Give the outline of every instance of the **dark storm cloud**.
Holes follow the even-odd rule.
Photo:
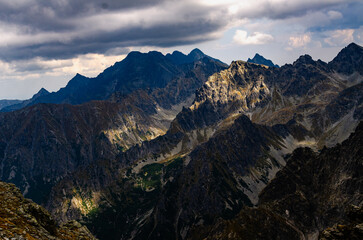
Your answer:
[[[235,13],[230,13],[228,4],[213,6],[193,0],[182,1],[172,0],[126,0],[120,1],[108,0],[0,0],[0,34],[6,35],[2,40],[0,37],[0,59],[7,61],[26,59],[37,57],[50,59],[71,58],[79,54],[94,53],[109,53],[113,48],[124,49],[133,46],[146,46],[168,47],[196,43],[211,40],[217,37],[216,33],[221,32],[233,21],[243,18],[257,18],[284,19],[303,15],[312,11],[317,11],[329,7],[339,6],[349,1],[336,0],[318,1],[313,0],[283,1],[260,0],[245,2],[237,1],[233,4],[247,3],[247,7],[242,7]]]
[[[14,24],[18,24],[25,27],[29,32],[50,31],[61,31],[70,30],[75,28],[75,23],[70,20],[80,18],[98,13],[107,12],[125,11],[133,9],[143,8],[159,4],[166,0],[118,0],[120,1],[112,0],[35,0],[23,1],[11,0],[0,0],[0,20]]]
[[[189,23],[176,26],[165,25],[154,27],[150,29],[136,28],[124,29],[114,32],[106,34],[96,34],[82,38],[73,39],[70,43],[55,42],[19,47],[15,50],[10,48],[6,48],[2,51],[0,51],[0,58],[10,61],[14,59],[24,59],[31,58],[35,56],[39,56],[50,59],[57,58],[65,59],[74,57],[74,55],[92,53],[104,53],[113,48],[118,47],[125,48],[125,51],[118,51],[118,54],[123,53],[127,53],[129,46],[154,46],[165,47],[202,42],[213,39],[213,38],[207,34],[221,26],[214,24],[200,22],[199,24]]]
[[[348,3],[353,2],[359,2],[359,0],[326,0],[322,1],[312,0],[286,0],[278,1],[264,0],[259,1],[254,1],[255,4],[251,4],[249,7],[240,9],[239,14],[240,17],[253,18],[261,18],[263,17],[271,19],[285,19],[293,17],[297,17],[305,15],[310,12],[320,11],[330,7],[339,6],[339,7],[344,6]]]
[[[7,27],[11,39],[1,45],[0,38],[0,58],[7,61],[37,57],[50,58],[71,58],[78,54],[93,53],[103,53],[112,48],[118,47],[141,46],[147,45],[163,47],[200,42],[212,39],[210,33],[216,32],[225,26],[227,19],[215,20],[208,19],[211,7],[202,6],[195,4],[192,8],[188,8],[188,4],[179,4],[178,9],[172,9],[176,14],[166,14],[166,19],[160,19],[155,9],[162,8],[165,1],[161,0],[105,1],[98,0],[92,1],[81,0],[77,1],[54,0],[50,1],[21,1],[17,4],[7,1],[0,1],[0,26]],[[135,16],[130,15],[130,20],[126,18],[117,18],[129,13],[135,11]],[[168,0],[167,5],[172,6],[174,0]],[[143,11],[144,16],[137,16],[138,11]],[[151,17],[146,16],[151,13]],[[109,29],[109,25],[114,26]]]

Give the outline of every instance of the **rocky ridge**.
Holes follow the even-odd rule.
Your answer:
[[[130,59],[125,61],[136,61],[136,57],[142,57],[141,68],[146,68],[151,64],[159,64],[154,58],[155,54],[158,61],[169,65],[178,70],[178,75],[172,78],[168,74],[167,81],[151,88],[145,88],[148,86],[136,86],[138,89],[128,94],[119,91],[109,92],[110,98],[106,101],[92,101],[78,105],[60,104],[38,104],[15,111],[0,114],[0,157],[1,161],[0,170],[0,176],[2,180],[15,183],[24,193],[28,197],[39,203],[45,203],[54,184],[80,167],[85,167],[95,161],[113,161],[117,154],[125,151],[129,148],[146,140],[150,140],[164,134],[168,130],[170,123],[183,106],[190,105],[196,89],[206,81],[209,75],[224,69],[224,65],[207,57],[182,65],[174,65],[161,54],[152,52],[148,55],[139,53],[131,53]],[[61,97],[64,91],[73,93],[63,100],[69,99],[88,81],[85,77],[77,75],[64,90],[60,90],[56,95]],[[106,70],[103,75],[111,75],[113,79],[117,78],[118,71],[127,63],[118,63],[121,67],[115,66]],[[133,72],[131,68],[129,74],[135,74],[137,78],[140,72]],[[49,95],[36,94],[36,99]],[[45,93],[42,89],[39,93]]]
[[[143,191],[151,191],[154,195],[141,211],[131,212],[117,223],[124,224],[125,219],[135,219],[130,225],[138,227],[126,229],[119,237],[126,239],[131,237],[140,238],[163,235],[178,238],[189,237],[191,227],[200,224],[212,224],[207,220],[217,216],[230,217],[235,216],[244,205],[255,205],[259,200],[259,193],[282,167],[286,162],[283,156],[292,152],[297,146],[308,146],[318,150],[325,144],[333,145],[345,139],[355,128],[361,118],[361,105],[360,83],[363,77],[358,74],[345,75],[334,70],[330,65],[320,61],[315,61],[308,55],[300,57],[294,64],[275,69],[239,61],[233,62],[230,68],[214,75],[197,91],[195,99],[191,107],[183,109],[172,123],[167,133],[153,140],[134,147],[119,156],[117,161],[107,166],[94,165],[108,184],[104,192],[94,183],[90,184],[89,179],[98,178],[88,170],[82,171],[82,178],[77,178],[76,187],[81,190],[80,196],[93,204],[97,214],[92,216],[66,204],[58,199],[72,199],[76,196],[70,191],[74,185],[73,177],[62,182],[52,194],[52,205],[48,207],[63,220],[86,217],[88,226],[92,228],[94,219],[100,219],[111,209],[122,212],[126,206],[120,207],[118,198],[122,199],[113,189],[124,189],[125,183],[129,186],[138,186],[138,181],[145,182],[139,174],[149,167],[157,166],[158,171],[154,172],[153,179],[157,179],[157,187],[153,185]],[[211,146],[201,151],[208,153],[210,149],[230,149],[227,145],[223,147],[213,143],[218,136],[226,136],[223,142],[230,143],[234,141],[226,133],[230,129],[234,129],[243,114],[247,114],[254,123],[266,124],[271,127],[275,139],[257,151],[260,160],[251,160],[250,164],[240,166],[238,172],[229,167],[223,166],[217,175],[209,174],[210,165],[202,165],[211,156],[195,155],[202,146]],[[212,191],[203,202],[206,208],[203,214],[199,213],[192,207],[184,210],[183,203],[196,201],[196,193],[219,179],[223,179],[227,182],[236,182],[234,190]],[[218,161],[230,163],[241,159],[232,151],[223,153]],[[183,167],[168,174],[166,167],[179,159],[184,162]],[[175,193],[167,188],[175,182],[175,188],[186,195],[172,197]],[[194,179],[200,175],[196,181],[195,189],[191,191],[183,188],[192,186],[188,179]],[[99,193],[100,199],[86,197],[95,192]],[[141,190],[136,198],[145,199]],[[207,166],[197,173],[197,166]],[[67,188],[65,195],[60,191]],[[117,174],[109,169],[117,169]],[[126,191],[135,191],[131,187]],[[217,201],[219,195],[223,200]],[[344,49],[342,53],[348,54]]]
[[[69,222],[60,226],[58,226],[47,211],[42,207],[23,197],[19,189],[14,186],[16,185],[0,182],[0,200],[1,204],[0,209],[0,239],[26,239],[30,240],[41,239],[47,240],[51,239],[56,240],[71,240],[75,239],[84,240],[95,240],[96,238],[91,234],[87,228],[75,221]]]
[[[363,149],[361,143],[363,135],[363,121],[349,139],[333,148],[325,148],[318,154],[307,148],[300,148],[294,151],[287,161],[287,164],[265,188],[260,194],[260,198],[257,208],[250,208],[246,207],[234,218],[230,220],[217,220],[214,225],[203,230],[195,229],[191,239],[199,238],[208,239],[285,239],[291,238],[296,239],[341,239],[361,239],[363,235],[362,226],[362,186],[362,153]]]
[[[347,74],[334,67],[344,63],[334,58],[335,65],[313,60],[310,56],[304,55],[292,64],[277,69],[239,61],[233,62],[229,68],[210,77],[197,92],[191,107],[184,107],[172,122],[166,134],[132,147],[118,155],[115,159],[98,159],[86,166],[82,166],[64,178],[52,189],[47,206],[58,220],[80,219],[101,239],[150,239],[164,237],[183,239],[193,236],[193,227],[214,225],[213,218],[234,219],[245,206],[256,206],[261,200],[261,192],[288,160],[285,156],[300,146],[308,146],[319,151],[325,144],[334,145],[342,141],[354,130],[362,116],[361,76],[355,66],[351,64],[352,74]],[[116,92],[110,97],[116,104],[132,102],[141,109],[151,109],[150,114],[155,114],[161,106],[159,99],[179,99],[162,97],[156,93],[159,89],[134,91],[126,96],[121,92]],[[294,224],[286,226],[284,219],[264,209],[252,211],[267,227],[269,223],[261,213],[276,219],[276,227],[280,227],[292,237],[305,235]],[[354,44],[341,52],[340,56],[348,55],[352,48],[358,49]],[[137,101],[141,96],[155,101]],[[360,62],[360,53],[353,58]],[[246,146],[254,150],[249,152]],[[197,210],[203,205],[202,211]],[[185,81],[175,81],[181,84]],[[316,234],[316,229],[311,233]]]

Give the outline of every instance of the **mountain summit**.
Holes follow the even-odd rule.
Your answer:
[[[170,53],[166,55],[166,58],[173,62],[175,64],[180,65],[194,62],[202,59],[206,57],[206,58],[214,60],[224,64],[224,63],[217,59],[215,59],[203,53],[200,49],[196,48],[195,48],[187,55],[184,54],[178,51],[174,51],[171,55]]]
[[[347,74],[351,74],[355,72],[353,71],[357,71],[359,74],[363,75],[363,47],[360,46],[354,43],[352,43],[340,51],[338,55],[330,62],[329,61],[329,66],[333,69],[340,73]]]
[[[253,59],[248,58],[247,62],[252,63],[265,65],[271,67],[276,67],[278,68],[279,66],[275,64],[270,60],[265,58],[257,53],[256,53],[254,57],[253,58]]]
[[[118,95],[123,96],[131,93],[136,90],[145,89],[165,88],[172,80],[185,77],[186,71],[192,67],[194,62],[203,60],[205,58],[205,63],[209,61],[209,63],[214,62],[222,68],[227,67],[227,65],[216,59],[211,58],[198,49],[195,49],[187,55],[177,51],[165,56],[161,53],[156,51],[151,51],[147,53],[142,53],[137,51],[133,51],[128,54],[126,58],[110,67],[106,69],[95,78],[89,78],[78,74],[70,80],[66,86],[58,91],[50,93],[42,91],[40,95],[36,94],[37,97],[22,102],[22,104],[18,104],[6,107],[1,111],[12,111],[39,103],[57,103],[80,104],[94,100],[106,100],[117,93]],[[181,66],[189,63],[190,67]]]

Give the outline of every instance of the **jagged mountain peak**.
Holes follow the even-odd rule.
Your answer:
[[[116,62],[114,66],[117,66],[125,62],[130,62],[137,61],[141,59],[146,59],[148,58],[156,60],[157,59],[164,59],[165,57],[161,52],[157,51],[150,51],[146,53],[145,53],[138,51],[132,51],[128,53],[128,55],[122,61]]]
[[[77,88],[84,85],[85,83],[89,81],[89,78],[86,77],[78,73],[68,82],[68,83],[65,88],[70,88],[77,87]]]
[[[74,80],[75,79],[87,78],[87,77],[79,73],[77,73],[70,81]]]
[[[132,51],[128,53],[126,57],[126,58],[129,57],[141,55],[143,54],[139,51]]]
[[[353,42],[351,43],[346,47],[341,51],[345,50],[344,49],[348,49],[357,50],[363,51],[363,47]]]
[[[45,88],[41,88],[37,93],[33,95],[32,99],[34,99],[42,96],[47,95],[49,94],[49,90],[48,92]]]
[[[254,57],[253,58],[253,59],[248,58],[247,62],[252,63],[265,65],[271,67],[279,67],[279,66],[275,64],[270,60],[265,58],[261,55],[257,53],[256,53]]]
[[[196,48],[192,50],[188,55],[189,56],[196,60],[200,59],[206,56],[200,49]]]
[[[45,88],[41,88],[38,92],[38,94],[48,93],[50,92],[45,89]]]
[[[356,44],[356,43],[353,42],[351,43],[340,51],[336,57],[335,57],[333,61],[338,58],[340,58],[340,57],[354,54],[355,55],[359,54],[362,55],[363,53],[363,47]]]
[[[205,57],[208,57],[202,51],[196,48],[197,49],[194,49],[187,55],[179,51],[175,51],[171,54],[167,54],[166,57],[167,58],[173,62],[175,64],[182,64],[191,63],[195,61],[199,60]]]
[[[73,78],[85,77],[85,76],[79,73],[77,73]]]
[[[363,47],[358,45],[355,43],[350,43],[347,47],[343,48],[334,59],[330,62],[329,63],[330,68],[340,73],[346,74],[349,75],[355,72],[357,72],[362,75],[363,75]]]
[[[158,51],[149,51],[148,54],[152,56],[163,57],[165,56],[160,52]]]
[[[149,51],[148,53],[144,53],[137,51],[131,51],[126,57],[125,59],[121,61],[116,63],[116,64],[118,63],[132,59],[137,59],[141,57],[159,57],[163,58],[164,56],[161,52],[155,51]]]
[[[296,65],[301,64],[314,64],[315,62],[310,55],[306,54],[304,55],[302,55],[292,64],[296,66]]]

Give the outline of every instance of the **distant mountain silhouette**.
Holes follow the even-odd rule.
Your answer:
[[[270,60],[265,58],[257,53],[256,53],[254,57],[253,58],[253,59],[248,58],[247,62],[252,63],[260,64],[265,65],[271,67],[276,67],[278,68],[279,66],[275,64]]]
[[[55,92],[39,95],[39,93],[34,97],[21,103],[4,108],[3,111],[11,111],[15,110],[38,103],[60,103],[79,104],[94,100],[105,100],[111,97],[116,91],[120,95],[126,95],[138,89],[148,89],[163,88],[174,79],[185,77],[185,72],[191,68],[186,65],[205,58],[217,62],[222,66],[228,66],[218,60],[211,58],[198,49],[195,49],[187,55],[176,51],[172,54],[169,54],[165,56],[161,53],[156,51],[152,51],[148,53],[141,53],[136,51],[130,52],[125,59],[104,70],[101,74],[94,78],[89,78],[78,74],[70,80],[66,86]]]
[[[26,100],[20,101],[17,102],[13,104],[9,104],[9,105],[2,108],[0,108],[1,112],[7,112],[17,110],[32,104],[33,103],[37,101],[37,99],[45,96],[49,94],[50,94],[46,89],[42,88],[35,94],[34,94],[32,98]]]

